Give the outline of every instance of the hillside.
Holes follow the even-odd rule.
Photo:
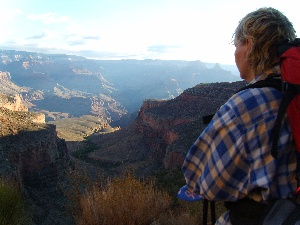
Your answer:
[[[86,115],[90,115],[105,119],[108,123],[113,122],[118,126],[117,121],[126,115],[137,112],[145,99],[172,99],[180,94],[186,89],[201,83],[222,82],[231,82],[240,79],[229,71],[224,70],[217,64],[208,68],[205,63],[198,61],[154,60],[92,60],[81,57],[69,55],[58,55],[19,51],[5,50],[0,50],[0,68],[1,74],[0,78],[1,92],[8,94],[19,94],[30,111],[44,113],[46,117],[46,122],[66,118],[78,117]]]
[[[60,189],[60,183],[66,179],[66,171],[71,167],[69,154],[66,145],[65,141],[57,137],[57,133],[54,125],[45,124],[45,115],[31,112],[28,112],[25,106],[21,104],[18,96],[15,97],[7,95],[0,94],[0,179],[11,180],[17,182],[26,200],[26,209],[32,220],[32,225],[53,224],[70,224],[71,217],[63,214],[66,212],[66,200]]]
[[[118,173],[128,167],[132,169],[138,174],[143,176],[148,175],[159,169],[168,169],[175,168],[182,165],[183,160],[189,148],[204,128],[202,117],[206,115],[215,113],[218,108],[237,90],[245,85],[245,82],[236,82],[230,83],[222,82],[224,83],[204,84],[200,84],[186,90],[179,96],[171,100],[145,100],[140,109],[139,114],[134,123],[118,131],[106,135],[94,134],[89,139],[96,145],[92,152],[87,153],[86,161],[96,165],[102,165],[112,173]]]
[[[0,94],[0,150],[0,177],[9,177],[18,181],[22,184],[29,209],[33,214],[34,224],[72,224],[72,218],[66,214],[66,197],[61,191],[61,184],[65,183],[66,177],[65,172],[74,166],[82,172],[86,171],[91,174],[102,173],[106,175],[119,175],[128,169],[139,176],[153,175],[158,170],[167,170],[181,166],[184,157],[192,143],[203,129],[202,116],[213,113],[239,88],[246,84],[242,82],[202,83],[190,88],[188,88],[176,97],[158,100],[153,98],[144,100],[134,121],[127,126],[112,128],[108,122],[113,118],[106,116],[111,114],[106,114],[109,110],[101,108],[105,103],[98,106],[105,111],[103,117],[89,114],[74,116],[66,115],[62,112],[52,111],[47,114],[45,109],[36,112],[30,111],[36,107],[35,102],[48,98],[45,90],[19,85],[13,82],[11,72],[2,72],[0,82],[3,92],[8,94]],[[84,92],[68,89],[56,84],[54,92],[61,96],[64,102],[58,101],[58,105],[68,108],[67,99],[84,98]],[[121,112],[116,110],[115,100],[111,100],[113,105],[107,104],[109,108],[121,117]],[[45,115],[63,119],[46,122]],[[74,101],[74,106],[87,108],[83,102]],[[113,98],[105,97],[107,101]],[[71,111],[77,109],[70,107]],[[214,70],[220,70],[216,66]]]

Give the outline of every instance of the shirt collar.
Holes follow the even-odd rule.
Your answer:
[[[280,69],[280,65],[277,65],[275,66],[261,74],[256,76],[249,84],[252,84],[258,82],[256,81],[264,80],[270,76],[272,74],[281,74]]]

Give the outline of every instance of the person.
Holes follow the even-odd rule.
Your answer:
[[[251,224],[261,224],[267,207],[273,200],[278,199],[294,198],[297,185],[297,152],[291,131],[289,119],[285,116],[281,127],[277,150],[277,159],[271,155],[272,137],[272,132],[282,97],[282,92],[272,87],[265,87],[261,88],[251,88],[243,90],[233,95],[216,113],[210,122],[192,146],[185,158],[182,168],[188,192],[197,194],[210,201],[224,201],[227,211],[217,219],[216,224],[240,224],[244,225]],[[250,84],[266,79],[280,79],[280,68],[277,48],[282,44],[296,39],[296,32],[293,25],[283,13],[276,9],[269,7],[264,7],[251,12],[241,19],[233,35],[233,40],[235,47],[235,61],[241,77]]]

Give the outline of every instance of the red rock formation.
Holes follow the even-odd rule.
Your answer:
[[[168,101],[162,100],[145,100],[140,108],[138,116],[134,123],[116,132],[105,135],[96,135],[91,138],[94,143],[98,146],[98,150],[94,151],[88,155],[90,160],[101,161],[107,163],[120,163],[119,171],[127,165],[134,169],[138,174],[143,175],[149,174],[158,169],[164,168],[168,169],[181,166],[184,159],[190,147],[205,127],[202,121],[202,117],[206,115],[215,113],[220,106],[239,88],[246,84],[242,82],[237,82],[233,83],[201,84],[186,90],[178,97]]]
[[[165,168],[171,168],[181,166],[185,155],[189,148],[205,126],[202,123],[202,117],[209,114],[213,114],[237,89],[245,85],[245,82],[236,82],[232,83],[201,84],[186,90],[181,95],[174,99],[168,101],[154,100],[145,100],[139,112],[136,122],[137,130],[147,138],[148,146],[152,149],[163,154],[162,162],[163,162]],[[189,126],[193,127],[190,130]]]

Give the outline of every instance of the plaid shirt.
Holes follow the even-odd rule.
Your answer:
[[[271,135],[277,114],[277,112],[282,96],[281,92],[273,88],[259,88],[247,89],[232,96],[218,111],[210,123],[191,147],[186,157],[182,168],[186,181],[189,190],[199,193],[209,200],[218,201],[235,201],[242,198],[247,197],[258,202],[281,197],[282,198],[292,197],[297,187],[296,174],[296,151],[291,133],[290,125],[286,115],[283,121],[278,146],[278,156],[277,160],[272,157],[270,149],[272,145]],[[253,83],[267,78],[269,74],[273,73],[280,74],[280,69],[278,65],[271,70],[256,77],[251,83]],[[225,213],[224,216],[219,219],[217,224],[230,224],[228,214]]]

